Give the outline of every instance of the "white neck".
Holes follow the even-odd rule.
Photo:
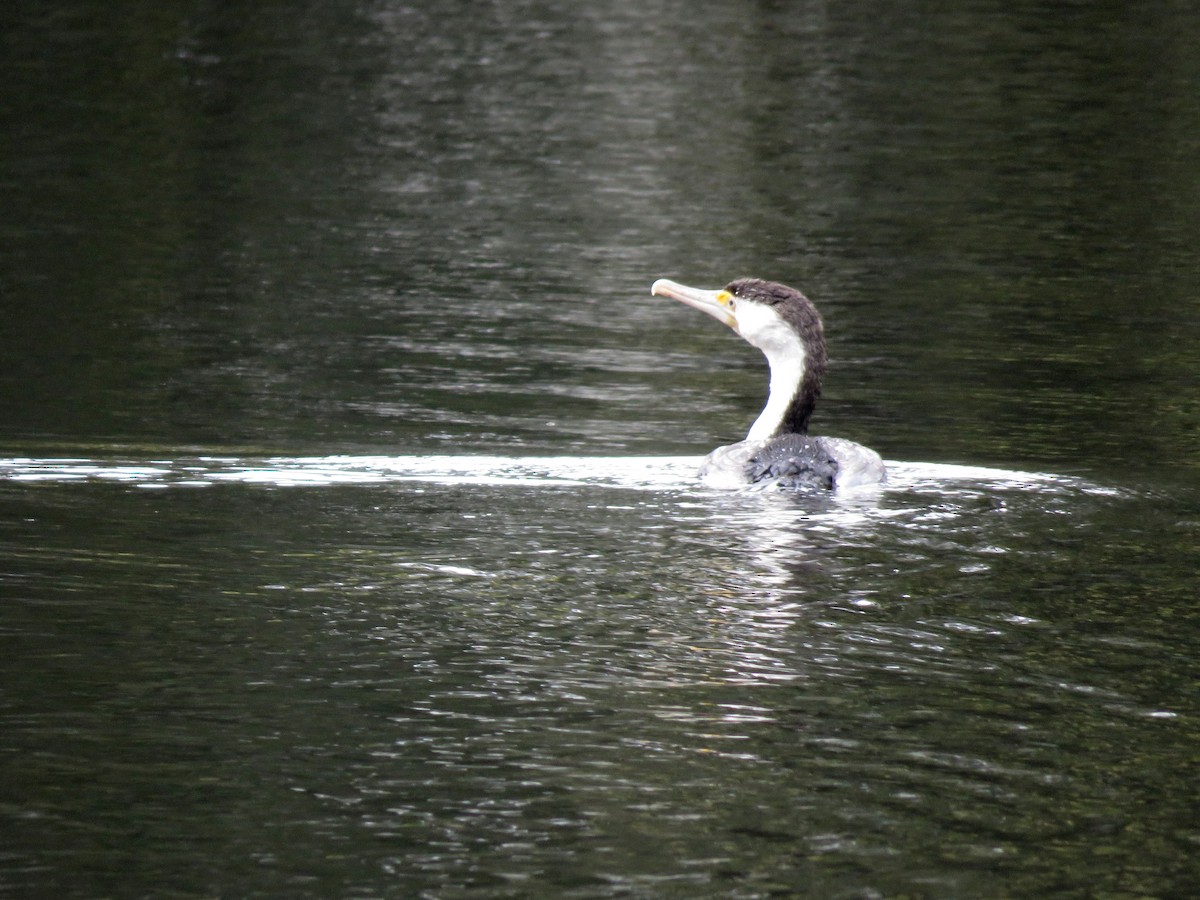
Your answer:
[[[796,348],[794,340],[787,352],[767,355],[771,373],[769,395],[766,405],[748,432],[746,439],[752,441],[764,440],[774,435],[780,428],[785,414],[798,390],[805,371],[805,354],[802,348]]]

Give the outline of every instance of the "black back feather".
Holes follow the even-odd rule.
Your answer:
[[[745,467],[745,475],[751,483],[774,482],[779,488],[825,490],[832,489],[838,466],[837,462],[817,440],[801,434],[786,434],[769,441],[748,460]]]

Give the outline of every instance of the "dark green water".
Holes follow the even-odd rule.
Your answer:
[[[105,4],[9,4],[0,20],[0,896],[77,897],[1188,897],[1200,876],[1200,617],[1195,596],[1200,554],[1200,179],[1200,17],[1183,4],[960,4],[948,12],[884,4],[600,3]],[[824,312],[833,363],[813,430],[857,439],[902,462],[880,495],[840,500],[704,492],[676,459],[740,437],[762,403],[766,374],[757,353],[699,314],[647,294],[657,276],[713,287],[746,273],[801,285]]]

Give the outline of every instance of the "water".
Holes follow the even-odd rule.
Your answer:
[[[1181,6],[1014,8],[979,1],[933,17],[884,5],[613,3],[559,10],[543,4],[161,4],[139,11],[74,0],[7,10],[0,33],[0,355],[0,894],[13,896],[840,897],[1183,897],[1200,876],[1197,780],[1198,357],[1196,17]],[[840,498],[702,491],[691,476],[700,453],[742,434],[763,400],[763,362],[713,321],[647,294],[660,275],[711,287],[746,273],[797,282],[820,304],[831,340],[832,370],[813,428],[873,445],[891,462],[887,487]]]

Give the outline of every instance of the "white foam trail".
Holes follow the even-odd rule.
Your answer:
[[[160,460],[149,462],[107,461],[82,458],[22,458],[0,459],[0,481],[57,482],[92,480],[127,482],[141,486],[194,485],[233,482],[279,486],[303,486],[418,481],[449,484],[541,486],[600,485],[653,489],[684,489],[692,486],[700,457],[511,457],[485,456],[349,456],[246,458],[205,456],[172,461]]]
[[[512,486],[605,486],[634,489],[703,491],[696,479],[700,456],[627,457],[399,456],[336,456],[251,458],[207,456],[181,458],[177,460],[112,461],[84,458],[0,458],[0,480],[23,482],[117,481],[143,487],[198,486],[232,482],[283,487],[408,482]],[[1069,487],[1088,489],[1095,487],[1063,476],[969,466],[888,461],[888,491],[944,487],[969,482],[1035,490]]]

